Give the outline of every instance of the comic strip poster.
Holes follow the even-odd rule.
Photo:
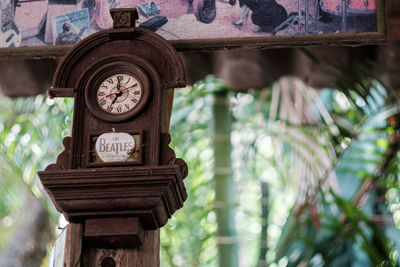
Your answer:
[[[54,17],[53,24],[53,33],[52,37],[54,45],[75,44],[89,35],[91,31],[89,13],[87,8],[62,15]]]
[[[377,31],[377,0],[167,0],[156,0],[150,1],[140,0],[0,0],[1,29],[0,34],[0,47],[37,46],[65,44],[73,44],[90,34],[111,27],[112,23],[109,8],[137,7],[139,14],[138,25],[156,32],[168,40],[193,40],[235,38],[269,37],[280,36],[297,36],[351,33],[373,33]]]

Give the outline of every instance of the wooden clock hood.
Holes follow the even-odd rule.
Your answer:
[[[173,88],[186,86],[184,69],[183,64],[177,52],[170,43],[158,35],[148,30],[141,28],[130,28],[126,29],[112,29],[98,32],[90,36],[79,43],[69,51],[60,63],[53,78],[52,87],[49,91],[50,95],[55,97],[60,96],[65,97],[67,96],[74,97],[76,92],[70,90],[77,88],[77,83],[83,70],[103,57],[109,56],[110,54],[101,52],[108,48],[108,52],[112,51],[112,54],[134,55],[147,60],[155,67],[159,74],[162,81],[163,88]]]

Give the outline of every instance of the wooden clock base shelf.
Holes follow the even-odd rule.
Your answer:
[[[140,236],[141,229],[152,230],[162,227],[176,210],[182,207],[187,195],[183,182],[182,171],[180,165],[164,165],[153,167],[125,167],[115,168],[111,171],[107,168],[56,170],[47,170],[38,173],[47,192],[58,210],[63,213],[68,221],[76,223],[85,223],[85,236],[94,235],[91,229],[96,229],[98,237],[91,240],[95,243],[108,235],[118,235],[118,231],[131,237],[136,230]]]

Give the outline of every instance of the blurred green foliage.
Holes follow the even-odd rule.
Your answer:
[[[263,221],[268,222],[267,247],[267,262],[272,266],[372,266],[387,266],[396,265],[400,239],[396,227],[400,227],[400,204],[398,147],[392,142],[398,131],[397,110],[390,95],[383,86],[376,82],[366,82],[359,86],[351,87],[346,91],[326,89],[318,93],[320,101],[332,118],[332,122],[325,122],[315,101],[306,104],[317,118],[310,123],[294,123],[290,117],[283,118],[283,90],[278,82],[270,88],[245,92],[231,92],[230,101],[233,119],[231,138],[233,148],[232,161],[237,194],[234,202],[237,212],[236,217],[239,246],[240,266],[257,266],[260,248],[261,225]],[[185,159],[189,166],[189,176],[184,180],[189,195],[184,207],[175,214],[161,231],[161,266],[218,266],[216,234],[217,226],[214,205],[212,132],[211,127],[213,94],[226,87],[220,80],[210,76],[190,87],[176,89],[171,124],[172,146],[178,157]],[[56,221],[57,215],[47,197],[43,194],[36,172],[55,162],[57,155],[63,150],[61,139],[71,132],[73,101],[60,99],[54,101],[44,96],[37,97],[12,99],[1,97],[0,124],[0,161],[0,250],[12,232],[13,219],[23,202],[26,190],[32,191]],[[268,198],[269,218],[261,218],[261,182],[267,182],[270,189]],[[324,185],[330,172],[335,174],[337,187]],[[359,201],[354,201],[355,197],[362,192],[365,181],[371,181],[371,188],[364,192]],[[274,92],[280,92],[282,98],[274,98]],[[289,83],[295,88],[296,81],[288,79]]]
[[[62,137],[70,134],[72,114],[73,100],[63,99],[53,100],[44,95],[39,95],[35,97],[10,99],[6,97],[0,96],[0,102],[2,107],[0,110],[0,159],[1,163],[0,170],[0,250],[5,244],[12,232],[14,223],[18,214],[18,211],[25,199],[26,190],[30,190],[41,202],[57,223],[58,215],[51,203],[43,192],[41,183],[37,175],[37,171],[42,170],[49,164],[54,162],[57,156],[63,149],[61,143]]]
[[[394,210],[399,207],[398,188],[398,156],[388,159],[389,137],[397,130],[388,123],[388,119],[397,115],[397,108],[387,98],[387,91],[377,82],[372,82],[367,91],[363,89],[363,95],[353,89],[346,92],[330,89],[322,90],[319,94],[320,101],[333,119],[330,125],[321,119],[316,123],[293,124],[290,120],[280,120],[280,108],[272,120],[270,115],[273,96],[271,88],[260,91],[250,91],[246,93],[232,93],[231,104],[234,120],[231,138],[233,147],[232,160],[238,192],[235,203],[237,210],[236,218],[240,250],[240,266],[256,266],[259,252],[261,221],[268,220],[268,245],[267,262],[272,266],[295,266],[299,264],[310,266],[351,266],[396,265],[399,238],[384,233],[395,228],[387,208]],[[210,76],[191,87],[176,90],[171,129],[173,140],[172,144],[178,156],[184,158],[189,164],[189,177],[184,181],[190,194],[184,208],[178,212],[162,232],[162,266],[217,266],[215,232],[217,227],[212,204],[213,198],[211,174],[213,163],[211,116],[212,95],[221,84],[220,80]],[[335,173],[338,185],[337,191],[319,186],[310,186],[308,197],[301,202],[297,199],[299,194],[298,167],[295,160],[304,162],[310,171],[319,174],[317,183],[325,183],[329,172]],[[261,200],[260,184],[261,180],[269,183],[269,218],[260,218]],[[377,183],[376,187],[365,195],[366,202],[356,206],[352,201],[365,180],[370,178]],[[381,185],[390,186],[384,190],[389,201],[375,194]],[[330,164],[321,175],[324,154],[330,160]],[[390,168],[382,170],[385,160]],[[296,134],[281,129],[294,130]]]

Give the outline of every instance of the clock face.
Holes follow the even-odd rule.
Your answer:
[[[142,100],[143,96],[143,88],[139,80],[132,75],[123,73],[117,73],[109,76],[103,80],[100,84],[97,89],[96,97],[97,102],[100,108],[107,113],[112,114],[123,114],[128,112],[134,109],[139,105]]]
[[[96,117],[102,120],[112,122],[122,122],[132,119],[143,111],[146,106],[151,94],[152,89],[150,80],[146,72],[136,65],[120,61],[106,64],[96,65],[97,70],[91,74],[85,85],[85,101],[90,112]]]

